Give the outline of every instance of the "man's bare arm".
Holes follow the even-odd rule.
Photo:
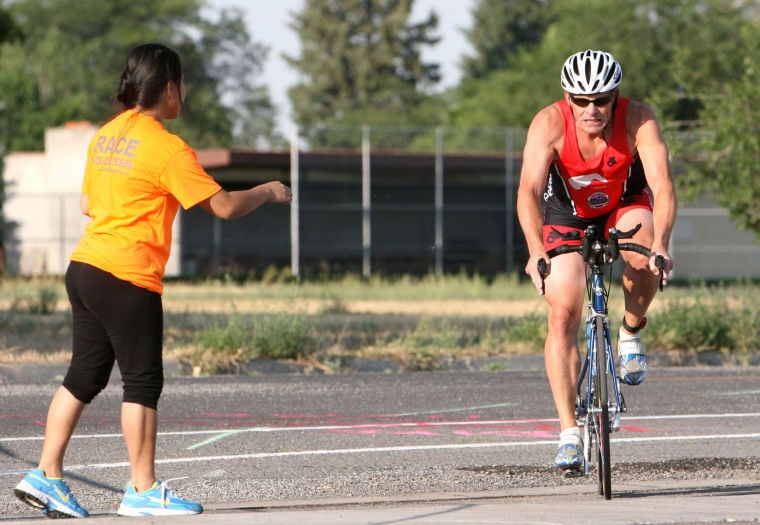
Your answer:
[[[525,270],[531,277],[539,292],[542,290],[541,278],[537,270],[537,260],[543,258],[549,261],[543,245],[542,234],[543,219],[542,208],[542,201],[550,166],[555,157],[558,145],[562,138],[563,130],[562,117],[556,106],[549,106],[538,113],[529,128],[523,153],[523,161],[517,197],[517,214],[528,247],[529,257]]]

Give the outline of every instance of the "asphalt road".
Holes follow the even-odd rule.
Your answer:
[[[265,374],[252,377],[168,378],[159,409],[158,474],[162,479],[179,478],[170,485],[180,494],[203,502],[207,510],[201,517],[173,518],[175,523],[252,523],[546,523],[611,522],[626,523],[760,522],[760,368],[668,368],[655,370],[644,385],[624,388],[628,409],[620,431],[612,437],[613,499],[607,502],[597,496],[594,478],[565,479],[552,468],[558,425],[544,372],[528,368],[514,371],[323,375]],[[92,522],[119,520],[113,515],[129,475],[119,424],[120,387],[113,383],[85,411],[66,458],[67,478],[81,504],[97,516]],[[47,404],[58,383],[52,371],[35,374],[0,374],[0,521],[34,522],[39,515],[16,501],[11,490],[27,469],[34,467],[39,456]]]

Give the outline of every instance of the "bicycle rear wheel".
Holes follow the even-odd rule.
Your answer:
[[[595,357],[596,372],[595,380],[595,400],[594,407],[595,411],[594,424],[596,436],[595,444],[597,452],[597,465],[598,493],[602,495],[607,499],[611,498],[610,438],[610,426],[608,402],[609,383],[608,378],[609,373],[607,361],[606,342],[606,332],[603,317],[595,317],[594,343],[596,348]]]

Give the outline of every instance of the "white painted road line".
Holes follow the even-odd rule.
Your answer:
[[[507,448],[545,446],[556,446],[556,439],[548,440],[520,442],[500,442],[469,444],[451,444],[381,447],[338,449],[326,449],[280,452],[207,456],[160,459],[156,459],[156,464],[167,464],[190,463],[222,461],[236,461],[250,459],[260,459],[292,457],[363,454],[379,454],[395,452],[450,450],[493,448]],[[755,439],[760,438],[760,433],[750,433],[746,434],[719,434],[624,438],[612,439],[612,443],[636,442],[691,441]],[[96,470],[129,467],[129,462],[114,462],[77,465],[65,467],[65,471],[90,470]],[[0,471],[0,476],[23,473],[28,470],[15,469],[6,471]]]

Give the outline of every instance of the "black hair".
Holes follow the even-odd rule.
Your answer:
[[[125,109],[131,109],[138,106],[148,109],[156,106],[160,101],[161,96],[169,82],[174,82],[178,89],[181,84],[183,75],[181,58],[177,52],[162,44],[154,43],[139,45],[132,50],[120,78],[116,96],[116,100],[123,105]]]

